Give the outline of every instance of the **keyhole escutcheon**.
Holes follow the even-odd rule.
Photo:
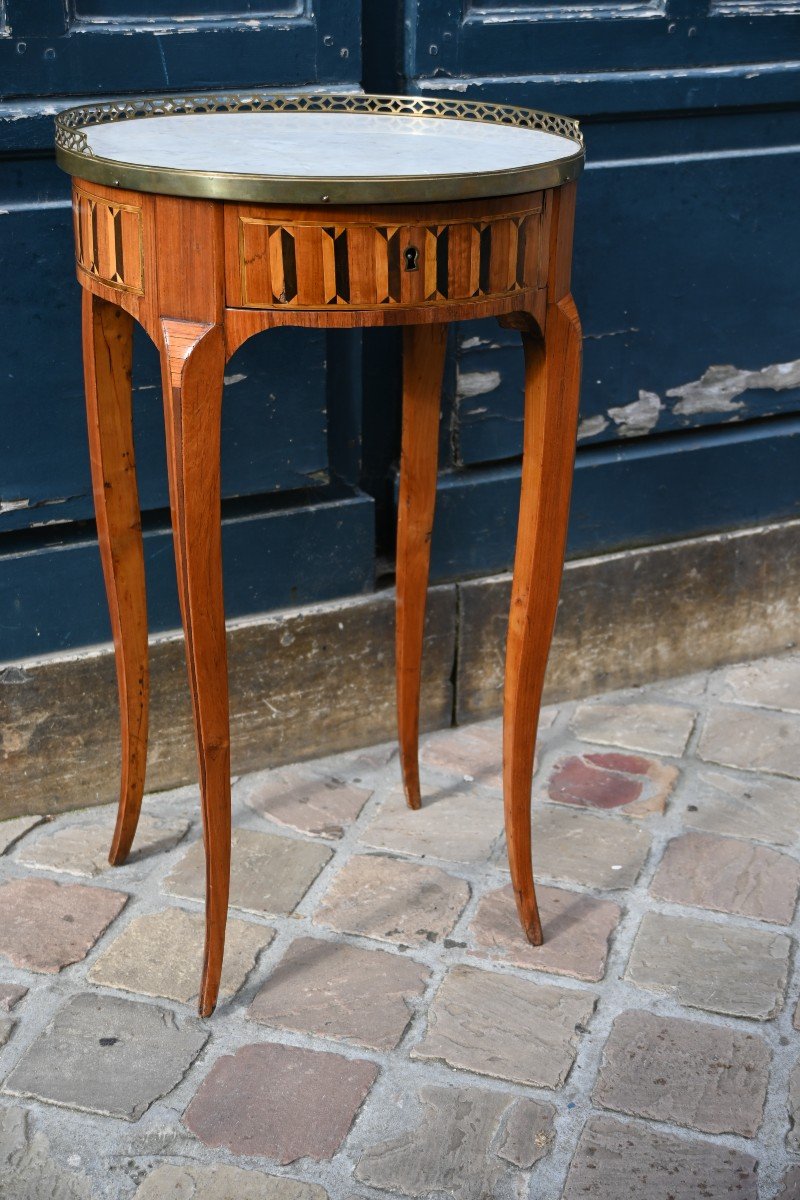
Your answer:
[[[419,252],[417,247],[413,246],[409,246],[404,249],[405,271],[413,271],[418,269],[418,264]]]

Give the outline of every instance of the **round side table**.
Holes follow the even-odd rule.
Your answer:
[[[57,119],[57,161],[73,178],[77,276],[83,289],[83,352],[93,488],[99,541],[113,630],[121,711],[122,763],[120,803],[109,861],[124,862],[134,837],[144,786],[148,712],[147,625],[142,541],[130,410],[132,321],[142,324],[161,354],[172,524],[197,745],[206,861],[206,937],[199,1012],[212,1013],[219,989],[229,892],[231,824],[228,690],[221,562],[220,491],[220,422],[225,362],[248,337],[277,325],[334,328],[404,325],[402,445],[397,540],[397,705],[401,764],[408,805],[419,809],[418,729],[421,654],[436,483],[440,393],[448,322],[492,315],[521,333],[525,359],[525,420],[520,513],[507,644],[503,744],[503,785],[510,870],[522,929],[534,946],[543,942],[531,865],[531,781],[541,693],[561,580],[575,445],[581,353],[580,324],[569,289],[576,180],[584,161],[578,123],[552,114],[466,101],[331,95],[275,96],[254,93],[101,103],[65,111]]]

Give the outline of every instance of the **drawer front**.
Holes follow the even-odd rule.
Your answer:
[[[141,208],[134,203],[118,202],[75,185],[73,189],[73,213],[77,264],[79,269],[94,279],[113,289],[141,296],[144,290],[144,246]],[[126,198],[131,199],[136,195],[126,191]]]
[[[419,212],[410,221],[395,210],[366,217],[340,211],[318,219],[288,218],[267,211],[234,206],[226,215],[227,304],[236,308],[371,308],[433,304],[501,296],[545,285],[546,275],[541,201],[532,207],[527,196],[525,206],[496,215],[471,212],[464,216]]]

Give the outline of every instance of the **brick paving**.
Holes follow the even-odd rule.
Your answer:
[[[498,720],[429,735],[422,749],[423,811],[412,814],[401,803],[396,753],[380,747],[244,776],[234,784],[234,866],[229,941],[220,1006],[207,1023],[194,1013],[202,947],[202,857],[196,788],[149,797],[131,863],[115,870],[104,864],[114,814],[109,807],[65,815],[44,823],[38,814],[0,824],[0,1198],[6,1200],[407,1200],[800,1200],[800,967],[796,950],[800,880],[800,656],[790,655],[546,709],[534,786],[534,847],[546,944],[534,950],[518,931],[504,854]]]

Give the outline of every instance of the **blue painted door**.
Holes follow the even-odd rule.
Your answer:
[[[587,141],[587,168],[579,185],[573,286],[585,331],[582,416],[569,552],[580,555],[794,516],[800,511],[800,344],[798,337],[800,147],[800,19],[795,6],[769,0],[593,0],[579,4],[520,0],[405,0],[401,7],[405,32],[399,54],[408,91],[512,102],[581,117]],[[511,563],[521,441],[522,365],[514,337],[488,322],[461,326],[454,345],[434,563],[438,577],[503,569]]]
[[[109,632],[95,540],[83,410],[78,287],[74,279],[69,182],[52,160],[53,112],[84,97],[262,86],[353,90],[361,79],[358,0],[61,0],[0,0],[0,279],[0,326],[4,331],[0,411],[0,660],[106,640]],[[353,398],[358,382],[351,351],[340,336],[282,329],[249,341],[228,363],[222,440],[227,603],[230,616],[371,589],[374,563],[373,499],[358,487],[360,430]],[[143,335],[136,343],[134,379],[137,457],[146,540],[151,624],[157,630],[178,624],[169,531],[159,373],[155,350]]]

